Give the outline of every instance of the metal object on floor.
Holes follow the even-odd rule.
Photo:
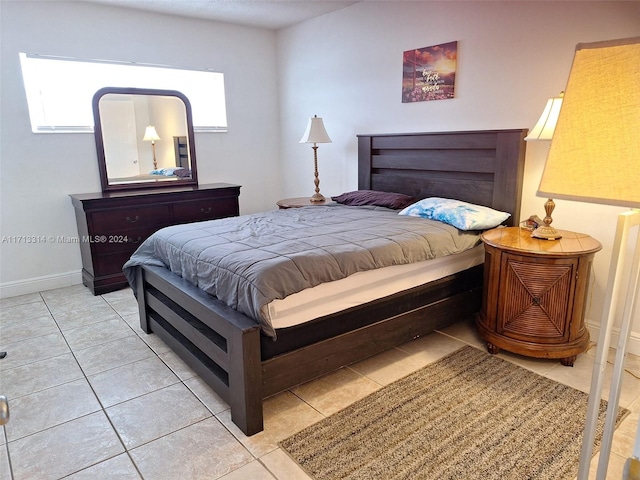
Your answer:
[[[9,420],[10,415],[8,402],[5,396],[4,395],[0,395],[0,425],[5,425]]]

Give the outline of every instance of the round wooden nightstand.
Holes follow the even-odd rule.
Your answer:
[[[320,206],[332,204],[336,203],[329,197],[325,197],[325,201],[319,202],[311,202],[309,197],[298,197],[296,198],[292,198],[284,199],[277,201],[277,206],[281,209],[296,208],[308,206]]]
[[[594,254],[603,248],[600,242],[585,234],[561,230],[562,238],[558,240],[543,240],[530,237],[532,232],[516,227],[493,229],[482,234],[485,250],[485,261],[482,309],[477,318],[476,323],[490,353],[498,353],[501,348],[515,353],[533,357],[561,359],[563,365],[572,366],[578,354],[586,350],[589,343],[589,333],[584,323],[589,280]]]

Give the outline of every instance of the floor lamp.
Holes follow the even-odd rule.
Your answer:
[[[600,400],[614,320],[621,317],[621,325],[599,458],[597,479],[605,479],[619,402],[624,365],[632,320],[636,312],[640,270],[640,233],[640,175],[640,37],[577,45],[561,108],[537,196],[633,208],[619,215],[617,225],[591,384],[578,475],[578,480],[587,480],[598,420]],[[626,284],[626,297],[624,301],[619,300]],[[633,252],[631,262],[627,260],[629,252]]]

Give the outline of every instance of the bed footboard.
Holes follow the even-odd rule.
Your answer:
[[[256,322],[226,306],[214,298],[163,268],[151,266],[137,267],[137,297],[139,308],[141,329],[147,333],[155,333],[166,343],[206,382],[231,406],[232,421],[248,436],[263,430],[262,400],[263,396],[260,351],[260,327]]]

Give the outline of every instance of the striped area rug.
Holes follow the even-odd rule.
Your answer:
[[[281,442],[280,446],[315,480],[374,480],[417,479],[444,480],[573,479],[577,473],[588,400],[587,394],[544,377],[475,348],[467,346],[410,375],[391,384]],[[600,444],[607,401],[601,401],[600,424],[596,439],[596,448]],[[620,408],[617,424],[630,412]]]

